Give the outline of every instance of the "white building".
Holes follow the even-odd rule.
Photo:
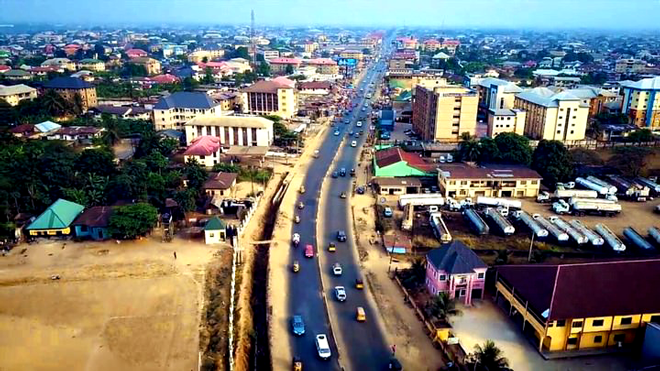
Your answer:
[[[153,121],[156,131],[172,129],[177,130],[182,130],[185,123],[194,118],[204,116],[211,116],[213,117],[220,116],[222,113],[218,103],[214,102],[212,98],[205,93],[201,92],[176,92],[168,96],[161,98],[157,104],[153,107]]]
[[[197,137],[210,136],[218,138],[220,145],[224,147],[233,146],[259,146],[266,147],[271,145],[274,137],[273,130],[273,121],[267,119],[262,117],[243,115],[230,115],[215,117],[208,116],[195,118],[185,123],[185,128],[187,143],[189,146]]]

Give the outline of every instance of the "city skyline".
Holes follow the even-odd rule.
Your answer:
[[[544,29],[609,29],[658,30],[658,25],[653,16],[660,13],[660,2],[656,0],[638,0],[632,8],[624,0],[607,0],[599,2],[599,7],[593,8],[590,2],[525,0],[493,0],[447,1],[413,0],[405,3],[405,7],[412,10],[407,13],[401,2],[390,0],[375,1],[369,0],[338,0],[325,7],[312,7],[304,0],[286,0],[284,6],[281,1],[261,0],[242,1],[228,0],[199,0],[184,2],[177,0],[146,0],[138,2],[127,0],[84,2],[77,0],[63,0],[56,2],[41,0],[2,0],[3,13],[0,17],[0,23],[13,24],[32,23],[51,24],[104,25],[159,25],[164,24],[245,25],[249,24],[251,8],[256,11],[258,26],[316,26],[320,25],[339,26],[369,26],[465,28]],[[616,8],[616,20],[611,17]]]

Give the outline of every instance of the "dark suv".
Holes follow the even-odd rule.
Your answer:
[[[345,231],[341,230],[337,232],[337,240],[340,242],[344,242],[348,239],[347,238]]]

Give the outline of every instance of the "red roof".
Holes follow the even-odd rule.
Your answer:
[[[269,60],[270,65],[271,64],[293,64],[298,65],[302,62],[300,59],[294,58],[277,58]]]
[[[441,44],[438,40],[434,39],[431,39],[424,41],[424,44],[427,45],[437,45]]]
[[[303,60],[304,63],[305,62],[309,65],[337,65],[337,63],[333,60],[329,58],[318,58],[314,59]]]
[[[158,75],[151,78],[151,80],[157,83],[162,84],[169,84],[174,83],[179,81],[179,78],[173,75],[169,74],[165,74],[161,75]]]
[[[0,65],[0,71],[7,71],[11,70],[11,67],[9,66],[4,65]]]
[[[14,134],[24,134],[24,135],[33,133],[34,131],[34,125],[30,124],[23,124],[12,128],[9,131]]]
[[[139,49],[130,49],[126,51],[127,56],[132,59],[132,58],[139,57],[145,57],[148,55],[146,51]]]
[[[208,156],[213,154],[217,152],[221,146],[219,138],[211,136],[202,136],[195,139],[184,153],[184,156]]]
[[[456,40],[447,39],[442,42],[443,45],[460,45],[460,41]]]
[[[406,152],[398,147],[393,147],[376,152],[376,162],[379,168],[385,167],[400,162],[406,162],[408,166],[412,167],[424,172],[431,171],[434,167],[434,165],[426,163],[422,158],[414,154]]]

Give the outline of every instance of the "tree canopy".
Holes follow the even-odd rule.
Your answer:
[[[498,162],[510,164],[518,164],[529,165],[531,161],[532,151],[527,138],[521,135],[509,132],[505,133],[502,133],[496,136],[494,140],[499,152]]]
[[[151,231],[158,221],[158,213],[155,207],[146,203],[138,203],[136,204],[128,205],[115,208],[110,218],[109,229],[112,236],[121,239],[133,239],[140,236],[144,236]]]
[[[564,182],[572,179],[574,170],[573,165],[573,160],[571,154],[562,142],[554,140],[541,140],[533,153],[531,167],[539,173],[547,184],[553,186],[558,182]]]
[[[508,368],[508,360],[503,356],[503,352],[498,348],[492,340],[488,340],[482,345],[476,344],[473,352],[466,357],[466,361],[470,370],[487,371],[493,371],[504,370]]]

